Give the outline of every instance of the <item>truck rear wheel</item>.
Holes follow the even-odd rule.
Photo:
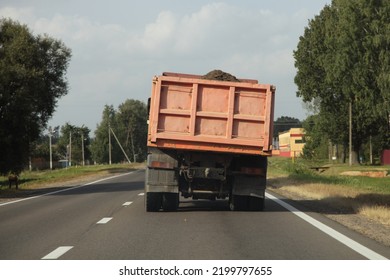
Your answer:
[[[162,193],[154,192],[147,192],[145,196],[145,207],[147,212],[155,212],[159,211],[162,206]]]
[[[235,211],[240,211],[245,210],[246,202],[245,196],[235,195],[230,195],[229,200],[229,204],[230,210]]]
[[[264,209],[264,204],[265,200],[264,198],[254,197],[250,196],[252,197],[248,197],[249,206],[249,210],[252,211],[263,211]]]
[[[179,203],[179,194],[177,193],[163,193],[162,198],[162,207],[164,211],[175,211],[178,209]]]
[[[264,198],[249,196],[231,195],[231,197],[229,201],[229,204],[230,210],[235,211],[263,211],[264,209]]]

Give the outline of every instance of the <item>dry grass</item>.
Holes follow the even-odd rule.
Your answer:
[[[309,166],[322,166],[327,163],[318,163],[302,160],[293,164],[288,160],[281,158],[273,158],[269,163],[268,182],[268,188],[273,191],[280,194],[285,197],[298,201],[307,208],[322,214],[356,231],[385,245],[390,247],[390,175],[390,169],[366,166],[331,165],[329,169],[321,173],[312,171]],[[359,171],[360,176],[362,172],[381,171],[383,175],[385,170],[388,177],[376,178],[357,176],[344,176],[340,174],[349,171]]]
[[[320,206],[321,209],[327,208],[329,213],[334,212],[349,214],[355,214],[362,215],[381,224],[390,225],[390,196],[383,194],[374,194],[364,190],[353,188],[349,186],[317,183],[304,183],[293,180],[287,177],[270,179],[272,191],[273,190],[281,194],[288,194],[296,199],[309,201]]]
[[[363,206],[358,210],[359,214],[363,215],[368,218],[376,221],[381,223],[382,224],[386,225],[390,225],[390,207],[383,206],[381,205],[377,205],[375,206]]]

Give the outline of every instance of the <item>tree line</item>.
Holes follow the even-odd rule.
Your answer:
[[[40,168],[47,168],[50,155],[50,141],[52,144],[52,160],[55,162],[54,167],[59,166],[94,164],[102,164],[128,162],[143,162],[146,158],[147,116],[147,108],[146,104],[138,100],[128,99],[115,109],[111,104],[104,107],[101,120],[94,132],[94,137],[90,136],[91,130],[85,126],[77,126],[67,123],[60,127],[50,128],[36,142],[32,151],[31,156],[33,159],[33,167]],[[63,164],[58,164],[59,161],[63,161]]]

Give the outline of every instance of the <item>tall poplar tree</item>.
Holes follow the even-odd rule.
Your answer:
[[[382,148],[390,146],[390,130],[389,126],[390,108],[390,94],[389,90],[390,78],[389,66],[390,56],[389,48],[390,44],[390,1],[380,0],[333,0],[331,5],[324,7],[320,14],[310,21],[299,41],[297,48],[294,52],[295,64],[298,71],[295,80],[298,87],[297,96],[302,98],[304,102],[314,103],[318,114],[318,127],[324,135],[334,143],[346,145],[348,138],[348,112],[349,104],[352,104],[352,136],[353,150],[358,154],[363,143],[367,143],[371,135],[381,138]]]

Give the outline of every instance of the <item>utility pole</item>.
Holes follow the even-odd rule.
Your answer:
[[[50,170],[54,169],[53,168],[52,159],[52,135],[50,130],[49,135],[49,146],[50,162]],[[51,128],[50,129],[51,131]]]
[[[133,161],[135,164],[136,160],[136,156],[134,148],[133,133],[133,131],[131,131],[131,141],[133,156]]]
[[[370,136],[370,164],[373,165],[373,153],[372,140],[372,136]]]
[[[132,163],[131,162],[123,148],[116,135],[112,129],[111,130],[111,131],[114,137],[122,151],[126,158],[128,162],[128,163]]]
[[[85,162],[84,147],[84,139],[83,132],[81,132],[81,136],[82,148],[82,165],[85,166]]]
[[[110,166],[112,162],[111,159],[111,132],[110,121],[109,124],[108,130],[109,144],[109,164]]]
[[[69,143],[69,167],[71,167],[72,151],[72,132],[70,132]]]
[[[350,101],[349,106],[349,166],[352,166],[352,101]]]
[[[54,169],[53,168],[52,161],[52,141],[53,131],[51,125],[49,128],[49,153],[50,157],[49,155],[50,159],[50,170]]]

